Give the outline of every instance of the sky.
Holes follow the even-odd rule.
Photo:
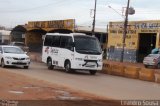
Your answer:
[[[43,21],[58,20],[71,19],[75,19],[76,21],[76,25],[81,26],[92,26],[93,18],[93,12],[95,0],[0,0],[0,24],[1,26],[10,27],[15,27],[16,25],[20,25],[27,24],[29,20],[30,21]],[[124,21],[124,19],[122,15],[123,11],[127,4],[127,0],[97,0],[96,22],[96,27],[105,28],[110,21]],[[144,20],[160,20],[160,10],[159,3],[160,5],[160,0],[130,0],[130,6],[134,8],[135,10],[135,14],[129,16],[129,21]],[[110,6],[111,8],[108,7]]]

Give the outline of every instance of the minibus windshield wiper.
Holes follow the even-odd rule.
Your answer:
[[[75,51],[77,51],[77,52],[90,54],[100,54],[102,53],[97,50],[93,50],[83,49],[79,49]]]

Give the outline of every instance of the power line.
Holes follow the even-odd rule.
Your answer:
[[[59,1],[53,2],[43,5],[31,8],[23,9],[15,10],[3,11],[1,10],[0,12],[3,13],[1,12],[6,13],[16,12],[20,12],[33,11],[39,9],[45,8],[55,5],[56,6],[61,3],[67,2],[69,1],[60,0]]]

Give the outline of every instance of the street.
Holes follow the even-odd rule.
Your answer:
[[[6,71],[27,76],[33,78],[44,81],[46,81],[52,84],[56,84],[61,86],[61,85],[72,89],[78,91],[82,91],[87,93],[96,95],[102,97],[119,100],[143,100],[141,99],[150,100],[159,100],[160,98],[159,93],[160,95],[160,84],[155,83],[153,82],[149,82],[133,79],[126,78],[98,73],[95,75],[91,75],[87,72],[82,71],[78,71],[75,73],[66,73],[62,70],[60,69],[48,70],[46,64],[42,63],[41,63],[32,62],[29,68],[30,69],[26,69],[11,67],[5,68]],[[0,70],[2,69],[1,67]]]

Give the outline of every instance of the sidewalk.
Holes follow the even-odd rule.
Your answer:
[[[143,64],[144,63],[136,63],[122,62],[118,62],[114,61],[104,60],[103,63],[103,67],[102,72],[107,74],[120,76],[130,78],[139,79],[141,80],[155,82],[160,83],[160,69],[149,68],[145,68]]]

